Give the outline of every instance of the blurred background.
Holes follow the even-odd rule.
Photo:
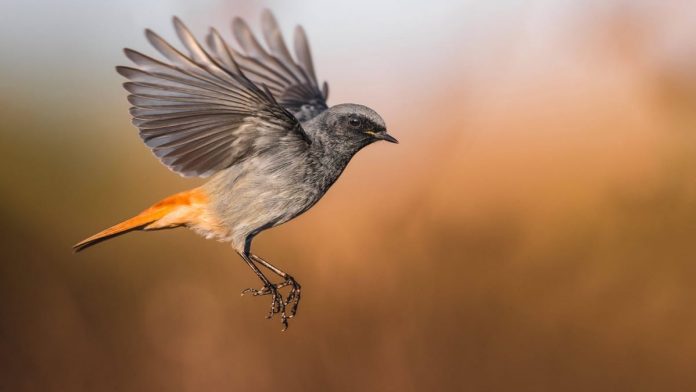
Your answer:
[[[589,391],[696,391],[696,2],[684,0],[392,1],[180,1],[3,0],[0,4],[0,378],[0,391],[429,391]],[[255,251],[293,274],[303,285],[303,303],[288,332],[281,333],[279,320],[265,321],[268,300],[239,296],[242,288],[258,286],[257,279],[228,245],[202,239],[185,230],[129,234],[74,256],[73,243],[136,213],[165,196],[200,184],[200,180],[180,178],[159,164],[140,141],[128,115],[127,95],[113,66],[128,63],[120,49],[126,46],[153,54],[141,33],[146,26],[174,40],[170,17],[178,14],[200,38],[214,25],[230,38],[229,23],[234,15],[244,16],[258,32],[260,10],[271,7],[288,35],[297,22],[307,28],[319,77],[330,82],[330,103],[357,102],[377,109],[401,144],[378,143],[361,152],[323,200],[308,213],[255,239]]]

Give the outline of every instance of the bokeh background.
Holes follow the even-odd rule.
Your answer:
[[[389,1],[104,1],[1,0],[0,11],[0,391],[552,391],[696,391],[696,3],[687,0]],[[127,113],[126,93],[113,66],[127,63],[120,49],[126,46],[152,53],[141,32],[147,26],[173,40],[170,15],[178,15],[201,37],[212,24],[227,34],[232,16],[244,16],[258,30],[260,9],[271,7],[287,33],[299,22],[308,30],[320,79],[331,82],[330,103],[359,102],[379,110],[401,145],[378,143],[361,152],[325,198],[310,213],[256,238],[255,250],[299,278],[305,294],[299,315],[282,334],[278,320],[264,320],[268,300],[240,296],[240,290],[259,282],[228,245],[204,240],[185,230],[130,234],[73,256],[71,244],[141,210],[162,197],[200,184],[167,172],[141,143]]]

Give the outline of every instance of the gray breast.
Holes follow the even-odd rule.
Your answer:
[[[257,231],[284,223],[305,211],[319,200],[323,192],[321,182],[316,180],[322,176],[315,172],[318,168],[307,154],[298,153],[292,154],[276,151],[260,155],[220,172],[205,186],[211,196],[214,213],[222,223],[230,229],[232,242],[237,246],[242,244],[247,236]]]

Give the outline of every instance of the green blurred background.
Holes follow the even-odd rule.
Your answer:
[[[0,391],[431,391],[696,391],[696,4],[692,1],[579,0],[422,2],[224,1],[4,1],[0,2],[0,324]],[[258,32],[260,9],[271,7],[288,34],[296,22],[307,28],[319,76],[331,84],[330,103],[359,102],[378,110],[401,145],[376,144],[361,152],[325,198],[305,216],[257,237],[255,251],[295,275],[305,288],[299,315],[284,334],[277,320],[264,320],[268,300],[240,296],[240,290],[259,282],[228,245],[204,240],[185,230],[130,234],[73,256],[71,244],[139,211],[163,197],[201,183],[169,173],[141,143],[128,117],[126,94],[113,67],[127,62],[119,49],[126,46],[152,53],[141,32],[147,26],[173,40],[170,17],[176,13],[201,37],[212,24],[230,36],[228,24],[235,14],[247,18]]]

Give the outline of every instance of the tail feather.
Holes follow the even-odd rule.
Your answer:
[[[205,196],[199,188],[179,193],[166,198],[157,203],[135,216],[100,232],[81,241],[73,246],[74,252],[78,252],[83,250],[102,241],[127,233],[134,230],[150,230],[177,227],[188,223],[185,218],[186,214],[178,214],[172,219],[163,219],[173,212],[183,207],[189,206],[194,202],[199,202],[204,201]]]

